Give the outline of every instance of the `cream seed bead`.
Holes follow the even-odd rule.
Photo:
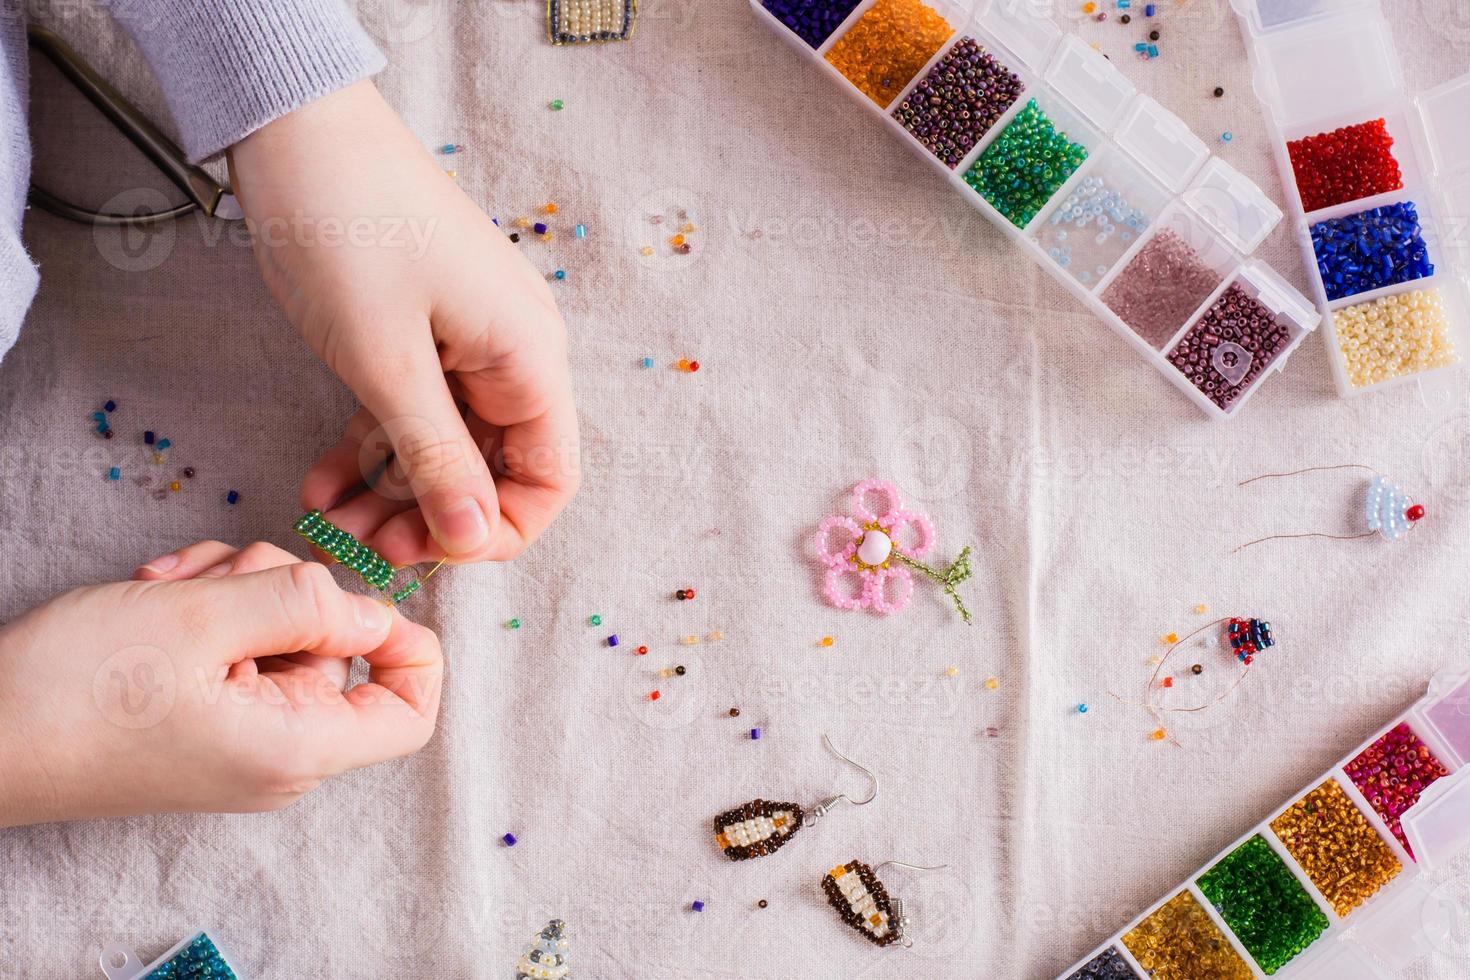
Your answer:
[[[1334,323],[1350,382],[1355,387],[1362,387],[1456,363],[1459,358],[1448,336],[1447,319],[1441,294],[1436,288],[1385,297],[1341,310],[1334,314]]]

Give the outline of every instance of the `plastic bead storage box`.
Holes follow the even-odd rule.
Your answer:
[[[1265,976],[1310,980],[1387,980],[1432,947],[1436,900],[1422,879],[1427,868],[1449,862],[1470,842],[1470,673],[1436,676],[1424,698],[1332,769],[1291,796],[1286,803],[1063,975],[1060,980],[1253,980]]]
[[[1102,54],[1011,0],[979,0],[973,11],[941,0],[750,0],[757,14],[891,128],[909,146],[1208,415],[1231,418],[1321,319],[1311,302],[1252,254],[1283,216],[1259,188],[1210,152],[1182,121],[1136,89]]]
[[[1470,309],[1465,278],[1470,272],[1464,222],[1470,215],[1470,75],[1412,98],[1406,91],[1402,68],[1380,0],[1233,0],[1254,68],[1256,93],[1264,104],[1287,202],[1308,268],[1317,307],[1327,322],[1323,334],[1339,392],[1348,395],[1418,378],[1460,363]],[[1417,31],[1431,28],[1410,18]]]

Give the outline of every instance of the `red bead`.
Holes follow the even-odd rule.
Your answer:
[[[691,589],[686,589],[684,597],[689,600],[693,600],[695,597],[695,590]]]
[[[697,372],[699,369],[699,361],[692,360],[689,364],[689,372]]]
[[[648,647],[645,645],[640,645],[636,651],[639,656],[648,654]]]
[[[1422,519],[1425,515],[1425,508],[1421,505],[1416,504],[1411,506],[1406,510],[1405,515],[1406,519],[1412,522],[1416,522]]]
[[[1171,676],[1163,678],[1162,683],[1163,688],[1172,688],[1173,684],[1173,679]]]
[[[652,701],[656,701],[660,699],[661,695],[660,691],[655,690],[650,693],[649,698]]]
[[[1288,148],[1297,184],[1305,211],[1311,211],[1403,188],[1401,169],[1391,150],[1394,140],[1387,130],[1385,120],[1379,119],[1290,142]]]

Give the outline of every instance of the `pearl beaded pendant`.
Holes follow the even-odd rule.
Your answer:
[[[1418,519],[1411,516],[1412,502],[1402,489],[1390,483],[1383,476],[1375,476],[1370,482],[1365,503],[1366,520],[1369,530],[1379,532],[1387,541],[1395,541],[1407,532],[1413,520]]]
[[[634,31],[637,11],[636,0],[548,0],[547,9],[548,35],[552,45],[598,43],[631,39]]]

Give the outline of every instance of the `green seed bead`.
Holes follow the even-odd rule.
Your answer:
[[[513,618],[507,622],[507,626],[509,629],[516,630],[520,628],[521,624],[520,620],[517,618]]]
[[[595,626],[601,625],[603,620],[601,615],[595,614],[590,617],[589,621],[590,625]]]

